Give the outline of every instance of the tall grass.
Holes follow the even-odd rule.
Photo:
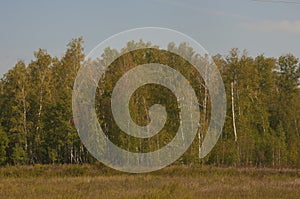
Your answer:
[[[121,173],[100,165],[38,165],[34,166],[24,166],[6,167],[0,168],[0,198],[105,198],[177,198],[268,198],[299,198],[300,194],[300,171],[291,169],[222,168],[206,167],[171,166],[159,171],[146,174],[129,174]]]

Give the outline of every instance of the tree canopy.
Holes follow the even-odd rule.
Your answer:
[[[130,100],[131,116],[136,123],[142,125],[149,123],[149,107],[157,103],[164,105],[168,114],[168,118],[164,127],[160,133],[149,139],[139,139],[128,136],[119,129],[112,118],[109,101],[114,84],[123,74],[138,63],[149,62],[155,62],[158,56],[167,65],[173,66],[189,80],[195,91],[201,112],[199,132],[193,143],[182,157],[175,163],[180,164],[204,164],[250,166],[288,166],[295,167],[300,166],[300,93],[299,85],[300,71],[299,59],[290,53],[277,58],[260,55],[256,57],[249,56],[246,51],[241,52],[237,49],[232,49],[227,56],[216,55],[212,57],[220,71],[225,85],[227,100],[227,108],[226,119],[222,134],[217,144],[209,155],[203,159],[199,159],[199,149],[208,126],[210,114],[210,98],[209,93],[204,83],[204,77],[197,77],[195,70],[176,57],[169,57],[157,52],[158,47],[143,41],[130,41],[122,50],[126,55],[112,63],[105,76],[100,81],[96,98],[96,109],[101,126],[108,137],[116,144],[123,149],[136,152],[147,152],[156,150],[170,142],[173,138],[180,120],[178,114],[180,110],[172,93],[167,89],[157,85],[139,87]],[[60,58],[51,56],[46,50],[40,49],[34,53],[34,59],[28,65],[21,61],[17,62],[15,66],[4,75],[0,82],[0,165],[11,164],[35,164],[92,163],[96,161],[89,153],[81,142],[75,128],[72,113],[72,89],[79,68],[83,65],[85,56],[83,52],[83,40],[81,37],[72,40],[67,46],[65,54]],[[206,64],[210,61],[204,56],[196,55],[191,47],[184,43],[177,45],[170,43],[168,48],[175,52],[190,57],[190,61]],[[99,61],[105,63],[110,62],[112,58],[121,53],[114,49],[107,48]],[[131,51],[134,46],[146,47],[153,50],[143,51]],[[175,65],[179,62],[183,62],[177,69]]]

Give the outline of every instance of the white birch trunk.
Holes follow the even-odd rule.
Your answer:
[[[235,119],[235,111],[234,104],[235,106],[234,97],[234,82],[231,82],[231,94],[232,110],[232,117],[233,129],[235,138],[235,142],[237,142],[238,137],[237,136],[236,124]]]

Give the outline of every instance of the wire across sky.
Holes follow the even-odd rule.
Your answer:
[[[294,1],[287,1],[277,0],[279,1],[275,0],[251,0],[254,1],[259,2],[274,3],[279,3],[292,4],[296,4],[300,5],[300,2]]]

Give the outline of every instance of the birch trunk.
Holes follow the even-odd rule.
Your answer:
[[[232,107],[232,117],[233,129],[235,138],[235,142],[237,142],[238,137],[237,136],[236,124],[235,119],[235,111],[234,104],[235,106],[234,97],[234,82],[231,82],[231,99],[232,105],[231,103]]]
[[[25,87],[23,84],[22,89],[22,95],[23,111],[23,126],[25,134],[26,139],[25,144],[25,149],[27,152],[28,146],[28,140],[27,142],[28,137],[27,122],[27,115],[26,100]]]

